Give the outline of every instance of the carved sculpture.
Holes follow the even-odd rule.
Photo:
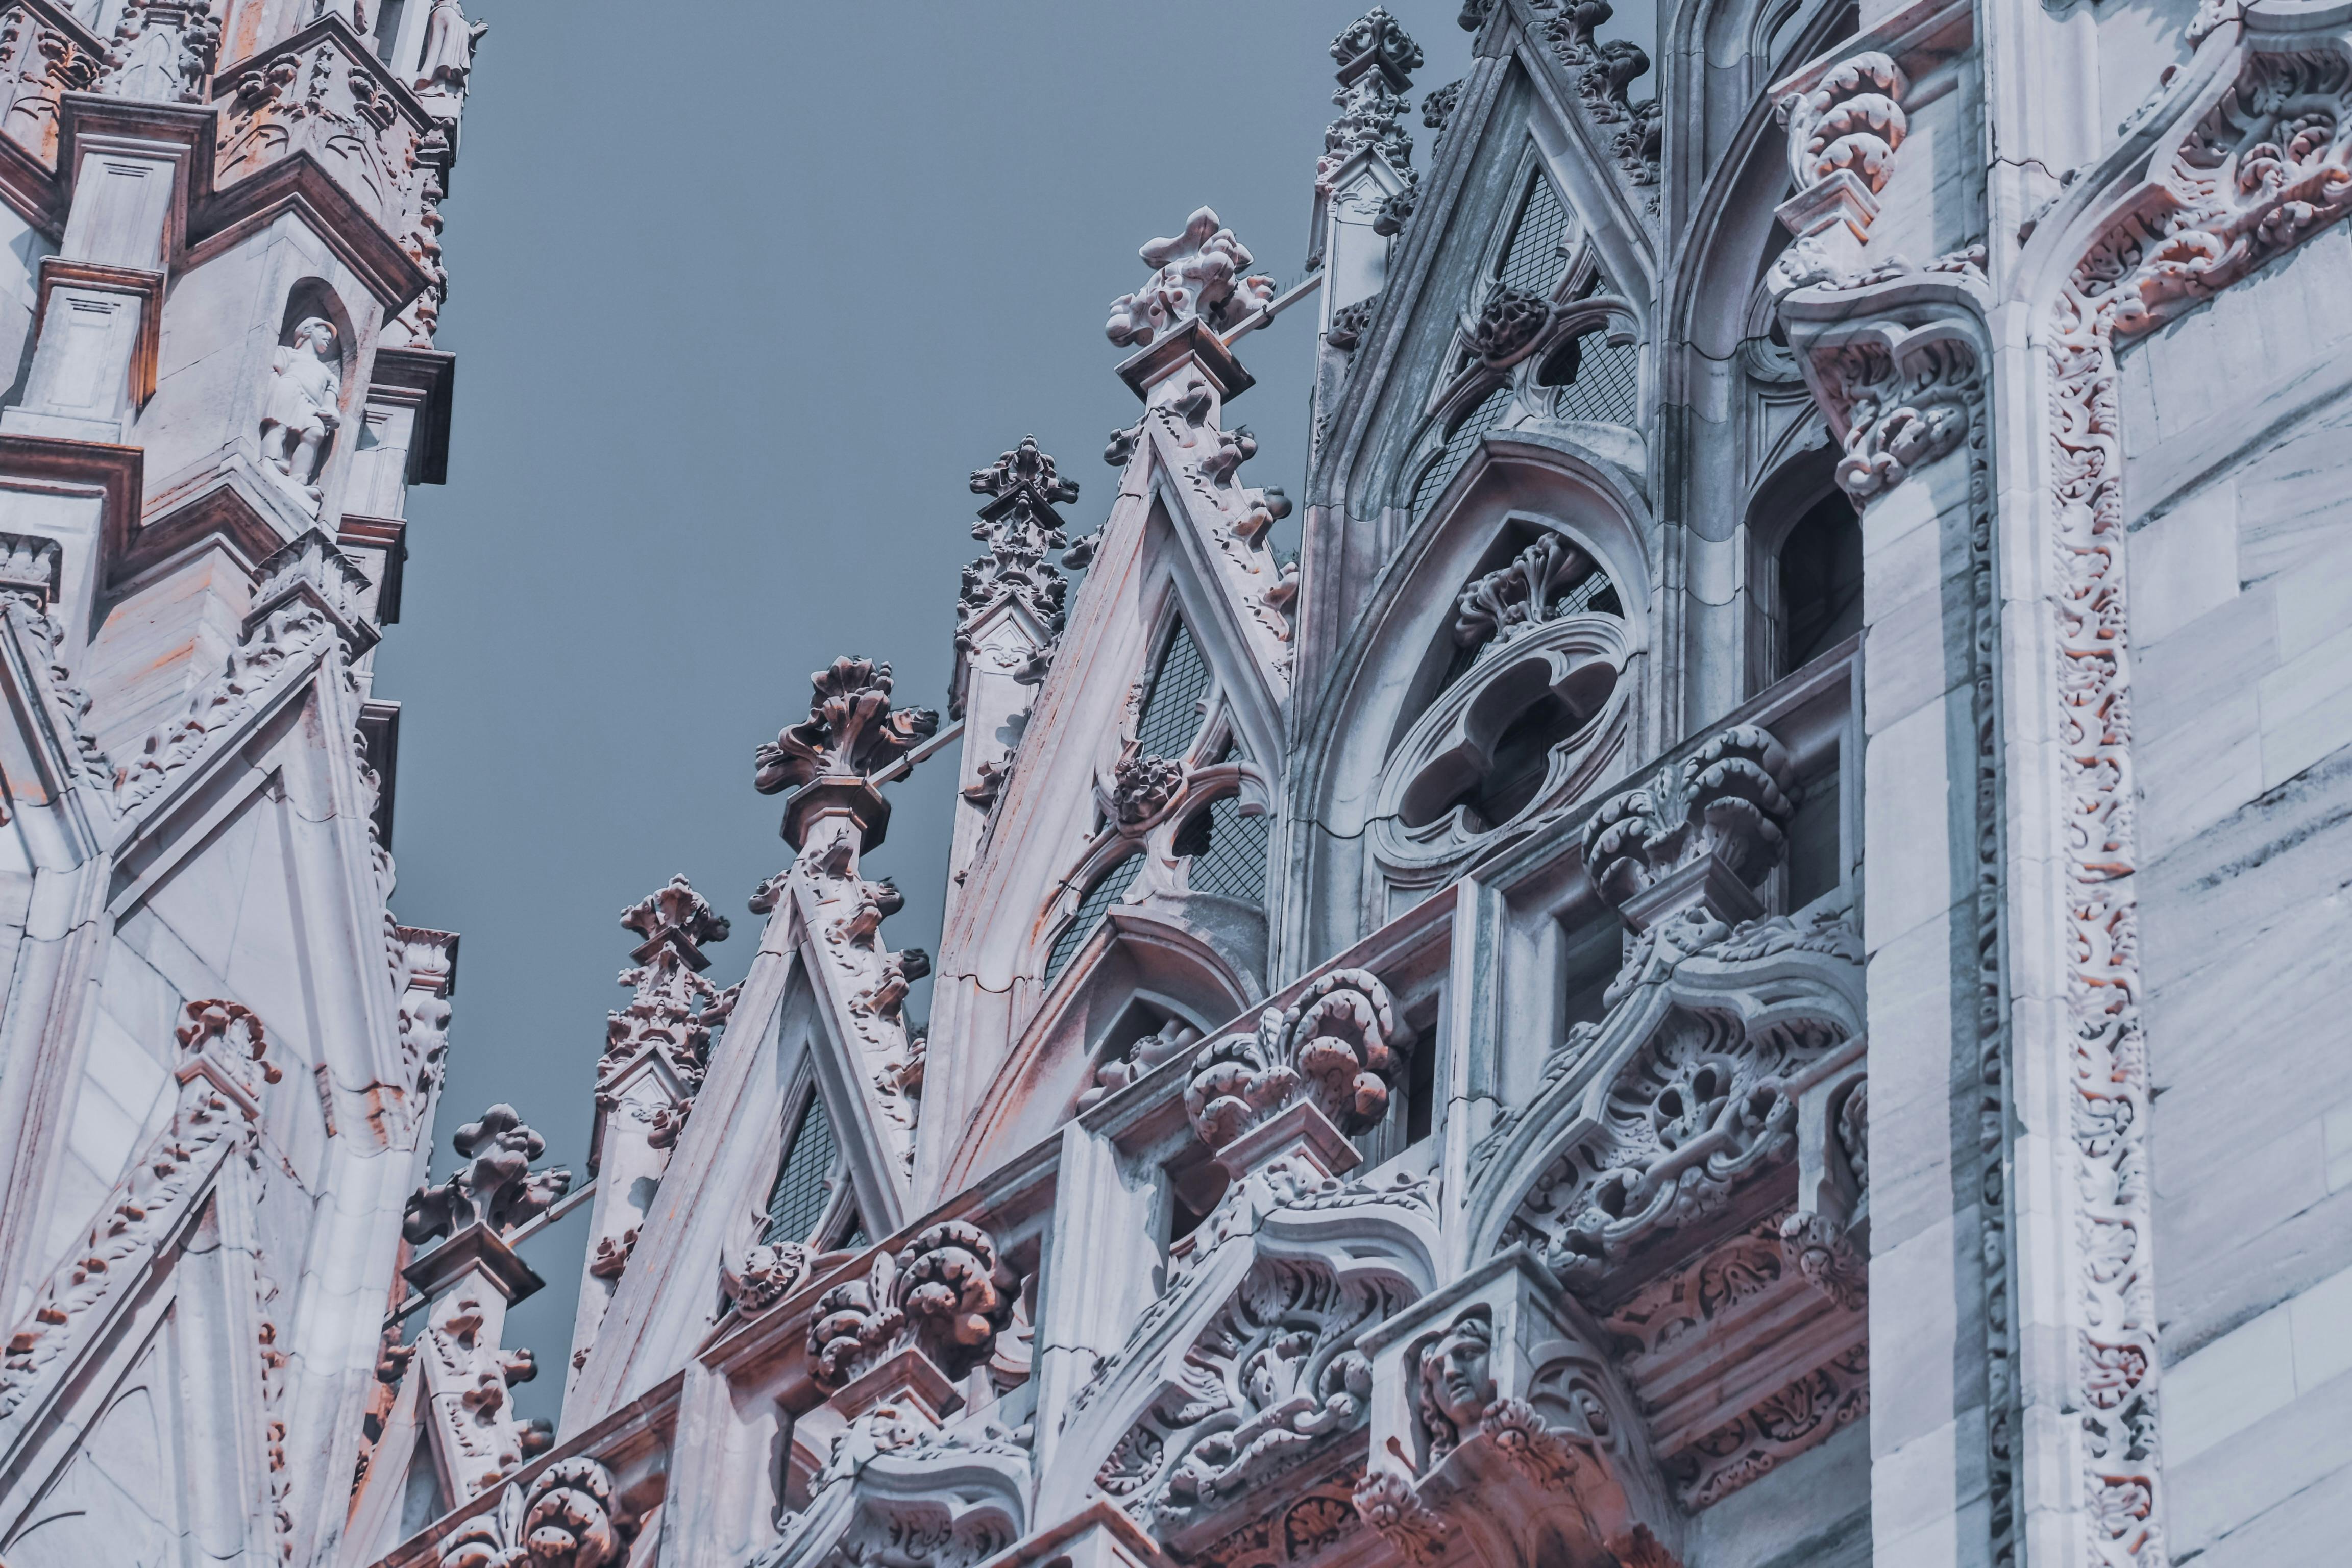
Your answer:
[[[1140,828],[1158,819],[1182,789],[1185,778],[1182,763],[1167,758],[1132,754],[1121,758],[1115,767],[1110,798],[1114,816],[1123,828]]]
[[[128,1166],[99,1208],[97,1224],[76,1239],[46,1279],[39,1282],[33,1309],[11,1333],[0,1368],[0,1418],[15,1412],[89,1329],[109,1292],[135,1281],[142,1271],[137,1260],[176,1233],[188,1200],[212,1169],[235,1150],[257,1147],[264,1091],[282,1076],[269,1058],[266,1033],[258,1017],[241,1005],[222,999],[186,1003],[178,1029],[177,1097],[171,1120]]]
[[[930,1226],[894,1254],[879,1252],[865,1278],[836,1285],[818,1299],[809,1331],[810,1374],[818,1386],[831,1393],[900,1350],[919,1349],[953,1382],[987,1358],[1010,1321],[1022,1288],[1019,1277],[1001,1261],[992,1237],[975,1225],[951,1220]]]
[[[1487,1312],[1475,1309],[1463,1311],[1443,1333],[1414,1351],[1415,1405],[1428,1466],[1435,1464],[1454,1449],[1478,1425],[1496,1401],[1496,1390],[1490,1365],[1493,1344],[1493,1322]]]
[[[1138,253],[1155,274],[1143,288],[1113,300],[1106,331],[1115,345],[1146,344],[1195,319],[1220,332],[1273,300],[1275,287],[1272,278],[1245,274],[1254,258],[1208,206],[1196,209],[1179,236],[1150,241]]]
[[[814,1266],[806,1247],[794,1241],[774,1245],[761,1244],[750,1247],[738,1266],[721,1268],[722,1291],[732,1302],[737,1312],[746,1317],[755,1315],[785,1298],[809,1280]]]
[[[106,66],[96,89],[110,96],[178,102],[202,102],[204,83],[216,63],[222,22],[213,12],[212,0],[125,0],[107,56]]]
[[[1843,1227],[1827,1214],[1797,1212],[1785,1216],[1780,1232],[1783,1246],[1800,1273],[1843,1310],[1859,1311],[1866,1306],[1868,1264],[1848,1239]]]
[[[1860,504],[1900,484],[1910,473],[1958,448],[1967,433],[1972,406],[1980,400],[1980,365],[1974,342],[1963,337],[1935,332],[1852,342],[1833,353],[1815,355],[1815,369],[1844,402],[1847,424],[1835,481]]]
[[[1443,1559],[1451,1530],[1445,1521],[1419,1499],[1410,1480],[1389,1469],[1369,1470],[1353,1489],[1352,1502],[1359,1515],[1394,1550],[1409,1562],[1425,1567]]]
[[[1609,799],[1586,825],[1584,846],[1587,870],[1601,897],[1622,911],[1641,894],[1676,872],[1713,859],[1731,875],[1751,882],[1770,869],[1783,849],[1785,827],[1793,812],[1787,754],[1766,731],[1744,724],[1721,731],[1677,768],[1663,769],[1651,784]]]
[[[1333,314],[1325,341],[1331,348],[1346,352],[1355,349],[1378,307],[1379,296],[1375,294],[1342,307]]]
[[[289,341],[275,351],[260,432],[262,456],[268,466],[291,481],[316,508],[321,495],[315,483],[330,437],[340,426],[341,388],[341,351],[336,327],[322,318],[311,317],[298,323]]]
[[[1885,188],[1892,159],[1907,134],[1907,118],[1898,101],[1909,87],[1906,79],[1888,55],[1874,50],[1855,55],[1831,70],[1809,91],[1790,95],[1778,108],[1789,132],[1792,172],[1800,192],[1847,172],[1874,196]]]
[[[1423,126],[1433,131],[1442,131],[1458,105],[1464,82],[1458,79],[1433,90],[1424,96],[1422,107]]]
[[[435,1552],[441,1568],[607,1568],[621,1562],[636,1530],[614,1521],[615,1481],[610,1470],[595,1458],[574,1457],[555,1461],[532,1479],[528,1489],[509,1483],[495,1510],[471,1520],[439,1542]]]
[[[1552,313],[1549,301],[1540,295],[1507,286],[1493,290],[1470,329],[1470,345],[1482,363],[1494,369],[1505,369],[1527,355],[1550,321]]]
[[[474,56],[488,28],[488,23],[468,24],[458,0],[435,0],[428,16],[417,70],[413,85],[419,94],[462,99],[470,75]]]
[[[1338,969],[1319,976],[1286,1008],[1265,1008],[1255,1031],[1225,1035],[1202,1049],[1184,1100],[1194,1128],[1211,1148],[1221,1148],[1288,1104],[1312,1103],[1343,1132],[1361,1131],[1385,1116],[1391,1090],[1401,1079],[1412,1032],[1402,1025],[1387,988],[1367,970]]]
[[[1083,1112],[1156,1068],[1196,1046],[1202,1037],[1200,1031],[1181,1020],[1171,1020],[1155,1032],[1135,1042],[1124,1055],[1103,1062],[1095,1071],[1093,1085],[1080,1094],[1076,1108]]]
[[[546,1152],[545,1139],[523,1123],[511,1106],[495,1103],[476,1121],[461,1126],[452,1139],[453,1147],[467,1163],[442,1184],[422,1186],[409,1198],[402,1234],[415,1247],[480,1222],[503,1237],[541,1214],[569,1189],[572,1173],[562,1167],[531,1172],[530,1164]]]

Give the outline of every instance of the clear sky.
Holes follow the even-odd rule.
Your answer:
[[[624,908],[681,871],[736,928],[710,954],[717,984],[740,979],[758,938],[747,895],[784,863],[777,800],[752,792],[752,748],[807,713],[809,672],[844,652],[891,661],[901,703],[944,709],[959,569],[977,554],[967,476],[1031,433],[1082,486],[1072,532],[1097,526],[1113,492],[1103,441],[1136,412],[1102,330],[1108,301],[1147,276],[1135,250],[1208,203],[1284,286],[1302,275],[1315,163],[1332,110],[1329,39],[1363,9],[1352,0],[675,1],[661,6],[479,0],[484,39],[446,216],[451,288],[438,342],[459,356],[448,486],[413,490],[403,618],[378,653],[376,695],[404,702],[394,842],[401,920],[463,933],[436,1173],[449,1168],[448,1132],[496,1100],[511,1101],[583,1181],[593,1070],[632,939],[616,922]],[[1246,477],[1300,493],[1314,310],[1306,304],[1237,347],[1259,383],[1234,410],[1263,443]],[[896,788],[888,841],[867,863],[907,892],[888,943],[937,950],[954,763],[947,753]],[[550,1286],[509,1319],[509,1343],[531,1345],[544,1372],[518,1395],[525,1415],[553,1415],[561,1400],[586,1209],[529,1250]],[[1387,0],[1426,52],[1412,101],[1468,68],[1457,0]],[[1414,114],[1415,166],[1426,167],[1431,137]]]

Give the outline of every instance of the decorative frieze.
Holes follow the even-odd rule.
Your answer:
[[[54,168],[58,160],[60,103],[64,94],[90,89],[105,66],[108,50],[65,7],[23,3],[0,7],[0,131],[29,152],[44,165]]]
[[[214,11],[214,0],[125,0],[96,90],[110,96],[194,104],[203,100],[205,84],[215,65],[221,37],[221,19]]]

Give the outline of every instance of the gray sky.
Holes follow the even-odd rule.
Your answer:
[[[844,652],[891,661],[901,703],[944,709],[958,572],[976,552],[966,476],[1031,433],[1082,486],[1073,532],[1097,525],[1113,493],[1101,447],[1136,412],[1102,329],[1109,300],[1146,276],[1135,250],[1208,203],[1283,285],[1300,277],[1332,75],[1328,43],[1363,7],[1350,0],[825,4],[682,0],[662,6],[481,3],[484,39],[446,219],[452,288],[438,342],[460,356],[448,486],[413,491],[403,618],[379,653],[377,695],[404,702],[394,850],[401,920],[464,933],[436,1173],[449,1166],[448,1131],[494,1100],[510,1100],[583,1181],[593,1069],[631,942],[621,910],[681,871],[736,927],[710,953],[717,984],[740,979],[757,941],[749,892],[784,862],[777,801],[751,790],[751,749],[807,712],[808,672]],[[868,862],[908,894],[889,943],[937,949],[954,763],[945,754],[897,788],[888,841]],[[1234,411],[1262,439],[1248,477],[1300,493],[1313,311],[1305,306],[1237,346],[1259,383]],[[545,1372],[519,1395],[527,1415],[558,1409],[583,1240],[584,1209],[530,1249],[550,1287],[510,1318],[509,1344],[530,1344]],[[1426,52],[1412,101],[1468,68],[1457,0],[1387,0]],[[1414,114],[1415,166],[1430,149]]]

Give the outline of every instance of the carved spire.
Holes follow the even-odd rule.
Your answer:
[[[814,692],[808,719],[780,732],[775,742],[761,744],[755,754],[755,788],[762,795],[791,791],[782,831],[788,843],[801,848],[808,816],[820,805],[846,808],[858,822],[866,849],[881,843],[889,809],[871,780],[938,730],[938,713],[922,708],[893,711],[891,666],[862,658],[842,657],[810,677]]]
[[[1053,458],[1042,452],[1032,435],[992,466],[971,473],[971,491],[990,497],[971,528],[972,536],[987,544],[989,553],[965,567],[959,596],[950,691],[950,716],[963,717],[968,669],[981,623],[1005,604],[1018,604],[1039,626],[1045,641],[1038,653],[1048,653],[1063,628],[1066,582],[1046,558],[1048,552],[1067,546],[1064,522],[1055,507],[1078,499],[1079,485],[1058,475]]]
[[[599,1065],[597,1095],[600,1107],[609,1105],[615,1078],[647,1048],[659,1048],[689,1100],[702,1081],[711,1031],[725,1019],[732,1005],[732,991],[722,992],[700,976],[710,962],[700,951],[705,944],[726,940],[730,925],[680,875],[621,914],[620,924],[645,938],[631,952],[635,966],[621,971],[618,984],[635,988],[630,1003],[608,1016],[608,1041]]]
[[[1423,64],[1423,50],[1383,7],[1376,5],[1336,37],[1328,51],[1339,65],[1339,85],[1331,100],[1343,112],[1327,128],[1326,147],[1318,165],[1317,190],[1328,196],[1339,171],[1358,153],[1369,148],[1379,152],[1397,173],[1412,182],[1415,177],[1409,169],[1412,144],[1404,126],[1412,72]]]
[[[566,1168],[530,1171],[530,1163],[545,1153],[545,1140],[522,1121],[513,1107],[502,1103],[490,1106],[478,1120],[462,1126],[451,1140],[455,1150],[467,1163],[442,1184],[422,1186],[408,1199],[403,1234],[411,1244],[419,1246],[480,1222],[503,1237],[541,1214],[568,1191],[572,1175]]]

